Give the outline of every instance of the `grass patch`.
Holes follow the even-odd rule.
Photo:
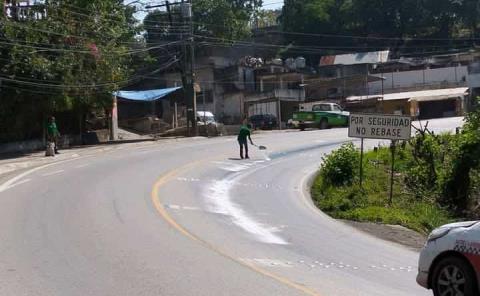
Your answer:
[[[363,188],[359,188],[358,171],[358,158],[344,152],[342,153],[333,152],[330,160],[338,157],[338,155],[352,157],[352,162],[357,162],[354,173],[350,176],[350,180],[343,180],[341,185],[333,184],[324,176],[329,176],[328,170],[336,164],[331,162],[326,166],[322,167],[312,186],[311,191],[315,204],[323,211],[335,218],[364,222],[370,222],[399,225],[412,229],[425,234],[439,226],[451,222],[452,217],[448,211],[441,208],[435,200],[423,197],[419,199],[414,189],[406,186],[404,180],[409,168],[411,157],[407,149],[399,149],[396,154],[395,167],[395,177],[393,203],[389,205],[391,154],[389,148],[384,147],[364,154],[364,179]],[[344,146],[338,150],[351,149],[351,147]],[[343,157],[339,163],[346,163]]]

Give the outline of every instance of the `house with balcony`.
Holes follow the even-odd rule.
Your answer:
[[[292,118],[293,112],[297,111],[301,103],[305,102],[306,98],[305,93],[305,83],[306,79],[311,79],[317,75],[307,69],[304,64],[304,60],[300,58],[296,60],[292,59],[285,61],[285,65],[281,60],[275,60],[260,67],[259,68],[245,70],[251,72],[245,82],[245,110],[248,117],[255,115],[270,114],[279,118],[279,128],[283,127],[288,120]]]

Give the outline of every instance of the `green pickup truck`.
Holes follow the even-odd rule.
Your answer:
[[[333,103],[320,103],[311,105],[311,111],[306,110],[293,113],[293,119],[289,122],[290,126],[304,130],[307,128],[313,128],[326,129],[332,127],[341,127],[348,126],[349,118],[349,112],[343,111],[341,107],[337,104]]]

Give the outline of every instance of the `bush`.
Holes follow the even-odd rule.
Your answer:
[[[323,158],[323,162],[321,166],[320,173],[323,179],[323,186],[343,186],[352,184],[359,166],[359,153],[353,144],[354,143],[343,144],[338,150],[335,150],[330,154]]]
[[[480,168],[480,109],[477,110],[467,115],[463,131],[460,135],[458,135],[456,141],[453,141],[448,169],[442,176],[441,185],[440,183],[441,193],[440,202],[458,215],[465,215],[470,208],[473,200],[472,196],[475,194],[475,184],[471,181],[475,171]]]
[[[438,206],[436,195],[422,185],[428,183],[427,176],[430,168],[424,165],[416,163],[413,159],[412,147],[408,145],[401,146],[397,149],[395,171],[400,175],[395,178],[393,204],[388,206],[390,182],[391,150],[387,147],[381,147],[377,150],[366,152],[364,156],[364,180],[362,189],[355,183],[359,155],[352,144],[343,146],[338,150],[325,157],[325,161],[312,187],[312,196],[317,206],[325,212],[335,218],[353,220],[363,222],[371,222],[401,225],[421,232],[426,234],[434,228],[450,222],[450,214]],[[341,163],[341,170],[331,170],[331,166]],[[418,176],[413,178],[407,177],[411,171]],[[342,169],[348,168],[347,173]]]
[[[319,208],[336,218],[392,224],[399,224],[426,233],[436,227],[458,219],[476,219],[480,213],[480,108],[467,115],[465,124],[461,133],[456,135],[448,134],[437,135],[429,131],[427,126],[418,131],[415,138],[398,146],[396,153],[394,190],[392,204],[389,203],[391,152],[386,146],[364,154],[364,176],[363,189],[355,184],[359,165],[359,153],[352,143],[344,145],[323,158],[323,164],[312,188],[312,196]]]

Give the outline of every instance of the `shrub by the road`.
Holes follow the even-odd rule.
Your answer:
[[[359,156],[353,144],[351,143],[342,145],[338,150],[334,151],[326,157],[323,158],[323,162],[321,168],[321,172],[324,182],[329,185],[338,186],[347,185],[351,185],[354,179],[355,173],[357,167],[356,162],[358,164]]]
[[[360,153],[352,144],[346,144],[337,150],[326,156],[312,188],[312,196],[317,206],[325,212],[336,218],[401,225],[425,233],[436,227],[454,220],[477,219],[480,212],[480,110],[467,115],[463,131],[459,135],[443,134],[437,135],[431,132],[425,127],[419,130],[415,138],[398,146],[396,152],[394,193],[392,205],[389,204],[389,194],[391,158],[390,147],[380,147],[375,151],[366,152],[364,156],[364,181],[361,189],[358,177]]]

